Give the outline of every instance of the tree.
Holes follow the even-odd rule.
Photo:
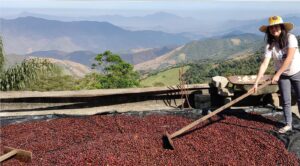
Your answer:
[[[85,89],[101,89],[102,87],[101,83],[103,79],[103,75],[98,73],[94,73],[96,72],[85,75],[85,77],[79,80],[75,88],[76,90]]]
[[[99,77],[100,79],[100,83],[102,88],[122,88],[135,87],[139,86],[139,74],[135,71],[133,70],[133,66],[130,64],[122,60],[120,56],[109,51],[105,51],[104,53],[99,54],[94,58],[97,62],[97,64],[93,64],[91,68],[96,68],[100,71],[103,76],[104,77]]]
[[[31,80],[26,83],[25,87],[20,90],[42,91],[51,91],[70,90],[76,90],[76,87],[78,80],[73,77],[74,76],[69,75],[65,75],[62,68],[54,64],[53,63],[50,69],[48,66],[49,70],[48,71],[44,71],[37,74],[36,78]]]
[[[39,79],[41,76],[52,72],[55,66],[51,63],[46,60],[34,59],[28,59],[30,60],[25,60],[20,64],[18,64],[9,68],[1,73],[0,78],[0,90],[21,90],[25,88],[32,82]]]

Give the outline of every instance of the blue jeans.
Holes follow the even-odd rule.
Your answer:
[[[297,98],[297,101],[299,113],[300,113],[300,72],[299,72],[291,76],[289,76],[281,75],[279,80],[278,83],[282,99],[282,103],[286,125],[292,125],[292,121],[291,102],[291,88],[292,86],[294,90]]]

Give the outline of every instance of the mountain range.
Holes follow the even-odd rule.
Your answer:
[[[65,22],[53,20],[49,20],[33,17],[23,17],[10,20],[1,19],[1,35],[3,36],[4,46],[7,53],[13,53],[22,54],[31,53],[36,51],[55,50],[70,52],[82,50],[86,50],[96,52],[102,52],[106,50],[110,50],[114,52],[127,52],[132,49],[143,48],[151,48],[172,45],[178,45],[183,44],[189,41],[189,39],[181,35],[149,30],[137,31],[132,31],[126,30],[107,22],[85,21],[79,21]]]
[[[195,32],[199,31],[199,27],[203,27],[210,26],[205,23],[191,17],[182,17],[171,13],[163,12],[158,12],[142,16],[133,16],[111,15],[103,15],[84,17],[85,16],[79,17],[75,17],[57,16],[42,14],[24,12],[14,17],[33,17],[42,18],[50,20],[71,21],[80,21],[84,20],[102,22],[108,22],[110,23],[128,30],[148,30],[161,31],[171,33],[182,33]],[[204,35],[207,32],[202,30]],[[202,36],[197,36],[200,37]]]
[[[172,33],[181,33],[182,35],[186,35],[186,37],[194,39],[201,39],[205,37],[211,37],[217,35],[225,34],[234,31],[239,30],[245,33],[249,33],[262,34],[258,31],[258,27],[262,25],[267,23],[267,18],[260,19],[242,20],[225,20],[222,22],[208,22],[205,17],[198,16],[188,17],[184,17],[174,14],[166,12],[158,12],[142,16],[134,16],[112,15],[102,15],[74,17],[68,16],[60,16],[41,14],[24,12],[17,15],[13,17],[35,17],[42,18],[50,20],[71,21],[80,21],[85,20],[101,22],[108,22],[110,23],[128,30],[152,30],[165,32]],[[295,28],[293,32],[299,34],[300,32],[300,19],[299,14],[289,14],[283,16],[285,22],[292,22],[295,24]]]
[[[138,49],[134,50],[130,53],[119,54],[123,60],[134,65],[136,70],[141,70],[146,71],[161,69],[180,63],[187,63],[205,59],[211,59],[215,60],[235,58],[235,57],[248,55],[259,49],[263,46],[263,37],[258,35],[252,34],[239,34],[238,30],[237,32],[218,37],[194,41],[178,46],[169,47],[165,47],[146,49]],[[95,63],[94,59],[96,55],[96,53],[89,51],[77,51],[69,53],[61,51],[53,50],[48,51],[39,51],[24,55],[29,58],[30,56],[48,58],[52,58],[62,60],[72,61],[83,64],[88,67]]]
[[[117,15],[95,16],[88,19],[107,21],[106,22],[90,21],[66,21],[50,20],[31,16],[21,17],[14,19],[0,19],[1,25],[1,32],[4,42],[4,46],[7,53],[27,54],[37,51],[57,50],[66,52],[83,51],[87,50],[98,53],[107,50],[119,53],[131,53],[131,50],[158,48],[166,46],[178,46],[194,40],[202,40],[206,38],[235,34],[252,33],[257,34],[262,36],[263,34],[257,30],[259,26],[266,24],[265,19],[253,20],[230,20],[220,25],[217,29],[204,25],[201,21],[186,17],[180,17],[169,13],[162,12],[149,15],[137,17],[126,17]],[[286,21],[292,22],[296,25],[293,31],[296,35],[300,33],[300,17],[294,16],[285,17]],[[176,31],[178,30],[170,30],[169,27],[182,28],[178,34],[162,32],[163,30]],[[132,29],[152,29],[150,30],[126,30],[130,25]],[[159,31],[155,28],[148,26],[160,26]],[[37,15],[37,16],[54,18],[46,15]],[[195,31],[186,27],[192,27]]]

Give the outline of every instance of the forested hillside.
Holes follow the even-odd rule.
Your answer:
[[[239,35],[227,35],[222,37],[205,39],[205,40],[194,41],[181,46],[161,56],[151,60],[135,65],[135,69],[141,71],[141,70],[145,71],[149,71],[155,69],[164,69],[168,67],[173,66],[179,63],[193,63],[196,61],[208,59],[212,61],[222,60],[229,59],[243,55],[248,55],[252,54],[259,49],[263,42],[263,37],[253,34],[241,34]]]
[[[262,43],[262,37],[254,34],[243,34],[239,35],[230,35],[219,38],[213,38],[205,40],[200,41],[196,41],[189,43],[179,51],[175,54],[177,55],[184,54],[186,55],[186,60],[189,61],[197,60],[202,59],[214,59],[214,60],[231,58],[238,54],[240,55],[241,54],[248,51],[256,51]]]
[[[210,81],[212,77],[219,75],[220,76],[241,75],[253,75],[257,74],[261,60],[262,55],[263,51],[257,51],[256,53],[252,55],[242,59],[229,60],[225,61],[210,61],[212,60],[202,61],[191,65],[190,69],[186,72],[184,76],[186,81],[189,83],[203,83],[208,82]],[[274,72],[272,67],[269,67],[266,73],[272,73]],[[272,64],[268,65],[271,66]]]

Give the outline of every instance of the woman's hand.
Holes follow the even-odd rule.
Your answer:
[[[277,73],[273,76],[272,80],[272,84],[276,84],[278,81],[280,76],[281,75]]]
[[[258,83],[256,83],[252,86],[254,87],[252,88],[254,93],[257,93]]]
[[[248,90],[248,92],[253,91],[255,94],[257,92],[258,84],[259,83],[255,83],[252,88]]]

